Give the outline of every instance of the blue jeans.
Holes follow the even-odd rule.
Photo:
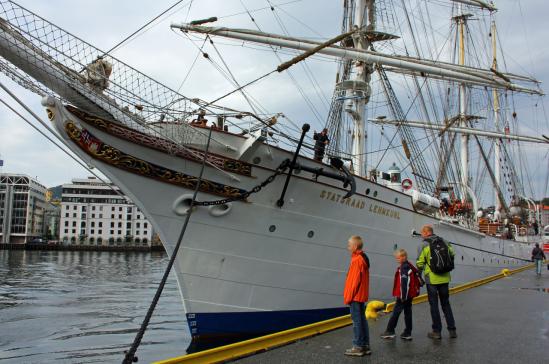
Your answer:
[[[434,332],[440,333],[442,329],[442,324],[438,305],[438,301],[440,300],[440,304],[446,320],[448,330],[456,330],[455,322],[449,300],[449,284],[438,284],[434,285],[430,284],[426,285],[432,320],[432,328]]]
[[[543,260],[541,259],[537,259],[535,260],[536,266],[536,273],[539,275],[541,275],[542,264]]]
[[[399,317],[402,311],[404,311],[405,327],[403,334],[411,335],[412,329],[412,299],[405,300],[403,301],[399,298],[398,298],[394,307],[393,312],[388,322],[386,331],[390,333],[394,333],[396,328]]]
[[[350,312],[353,324],[353,328],[354,336],[353,345],[357,347],[362,347],[369,346],[369,330],[368,325],[365,314],[365,303],[361,302],[357,302],[353,301],[350,305]]]

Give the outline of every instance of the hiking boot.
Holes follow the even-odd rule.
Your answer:
[[[386,331],[381,335],[381,338],[386,339],[391,339],[395,338],[396,334],[394,332]]]
[[[372,352],[369,345],[365,345],[362,349],[365,355],[371,355]]]
[[[427,336],[432,339],[440,340],[441,338],[441,334],[439,332],[431,331],[433,332],[429,332]]]
[[[404,340],[411,341],[412,339],[412,335],[408,333],[402,333],[400,336],[400,338]]]
[[[346,350],[344,354],[344,355],[351,356],[364,356],[365,354],[363,348],[358,347],[354,347],[350,349],[348,349]]]
[[[457,333],[455,329],[453,330],[449,330],[449,337],[452,338],[457,338]]]

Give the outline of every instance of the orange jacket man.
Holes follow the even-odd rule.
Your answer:
[[[345,355],[354,356],[361,356],[371,354],[369,343],[369,330],[367,321],[365,315],[365,303],[368,299],[369,289],[369,271],[370,263],[368,258],[363,251],[363,242],[361,237],[357,236],[353,236],[349,239],[347,248],[351,255],[351,260],[345,283],[344,294],[344,303],[350,306],[350,311],[353,324],[354,338],[353,343],[353,347],[345,352]]]

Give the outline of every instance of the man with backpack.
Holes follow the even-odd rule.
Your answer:
[[[432,332],[428,333],[429,338],[438,340],[441,339],[442,324],[438,304],[439,299],[440,304],[445,317],[450,338],[457,338],[455,323],[449,300],[449,284],[451,279],[450,272],[454,267],[454,251],[450,244],[434,234],[432,226],[426,224],[422,229],[421,234],[424,239],[417,262],[417,268],[424,273],[432,321]]]
[[[546,257],[542,249],[540,248],[539,243],[536,243],[534,248],[531,253],[532,257],[532,262],[533,260],[536,264],[536,275],[541,276],[542,261],[546,259]]]

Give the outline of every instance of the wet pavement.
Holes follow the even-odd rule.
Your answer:
[[[428,302],[413,306],[414,319],[413,340],[409,342],[397,338],[391,341],[382,340],[379,336],[384,330],[389,316],[384,316],[375,321],[369,321],[372,355],[363,357],[346,357],[342,353],[352,345],[352,327],[347,327],[258,354],[240,360],[241,363],[448,363],[549,363],[549,272],[544,271],[542,277],[536,277],[533,269],[451,296],[451,302],[455,318],[458,335],[458,339],[450,339],[445,329],[442,334],[442,340],[434,341],[425,336],[431,327]],[[403,316],[401,315],[396,333],[400,333],[403,328]]]

